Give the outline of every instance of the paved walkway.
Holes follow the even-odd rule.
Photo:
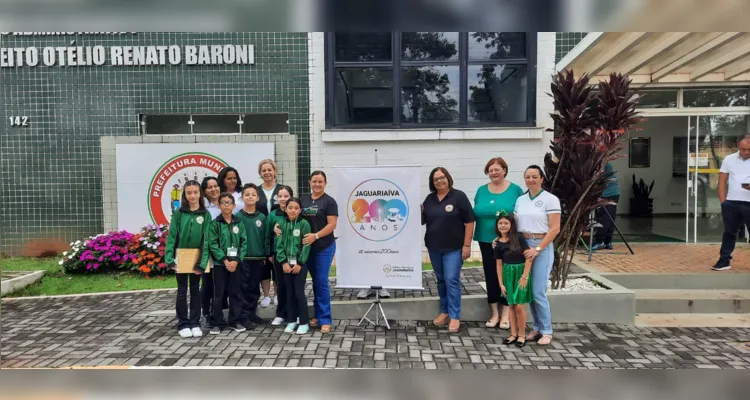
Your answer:
[[[643,328],[585,324],[555,324],[555,340],[551,346],[529,345],[522,349],[501,345],[507,332],[487,329],[475,323],[465,324],[460,334],[451,334],[426,322],[401,322],[386,332],[383,328],[357,327],[355,320],[335,321],[333,334],[321,335],[318,331],[302,336],[284,334],[282,328],[268,326],[243,333],[229,332],[197,339],[179,339],[174,328],[175,318],[147,315],[152,312],[172,308],[175,291],[28,300],[4,300],[2,304],[0,367],[145,366],[230,366],[275,367],[477,369],[672,368],[715,368],[750,369],[750,349],[743,344],[750,341],[749,328],[658,328]]]
[[[716,244],[657,243],[642,243],[630,244],[636,254],[631,255],[624,244],[616,243],[613,251],[598,251],[594,253],[592,261],[588,262],[586,253],[579,253],[575,259],[576,263],[589,269],[605,272],[624,273],[694,273],[701,274],[705,273],[722,274],[750,273],[750,246],[739,242],[733,254],[732,270],[718,272],[712,271],[711,267],[718,259],[720,245]]]

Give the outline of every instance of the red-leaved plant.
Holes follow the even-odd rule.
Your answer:
[[[640,120],[635,110],[639,96],[630,89],[631,80],[620,74],[611,74],[608,81],[599,82],[597,91],[589,84],[589,77],[585,74],[576,80],[573,71],[565,70],[553,77],[551,88],[555,113],[551,115],[553,120],[555,137],[550,146],[552,152],[546,154],[544,161],[545,174],[548,178],[544,184],[544,189],[558,197],[562,207],[561,230],[555,241],[555,260],[551,278],[553,288],[564,287],[580,236],[587,226],[590,213],[605,202],[600,199],[608,177],[603,173],[607,163],[622,156],[617,154],[627,147],[623,135]]]

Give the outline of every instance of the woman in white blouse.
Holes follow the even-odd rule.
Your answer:
[[[560,231],[561,209],[559,198],[541,188],[545,178],[542,169],[535,164],[527,168],[524,175],[528,192],[518,198],[515,208],[515,213],[519,232],[523,234],[530,248],[525,251],[526,258],[532,258],[531,283],[533,298],[533,302],[529,304],[533,320],[533,329],[526,337],[526,341],[535,341],[541,345],[551,344],[552,336],[551,310],[547,296],[547,283],[551,273],[554,260],[554,240]]]

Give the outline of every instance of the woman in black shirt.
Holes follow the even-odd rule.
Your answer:
[[[437,167],[430,173],[429,182],[430,193],[422,205],[422,224],[426,225],[425,242],[437,281],[441,312],[433,321],[438,327],[449,323],[449,333],[459,332],[460,324],[461,300],[461,290],[460,274],[464,259],[469,258],[475,218],[471,204],[464,192],[453,188],[453,181],[451,176],[445,168]]]
[[[311,175],[309,182],[312,194],[303,195],[301,199],[303,209],[302,214],[311,226],[311,233],[304,236],[302,244],[311,245],[311,250],[308,260],[307,267],[312,277],[314,297],[314,304],[315,316],[310,322],[311,327],[320,325],[321,333],[330,333],[332,321],[330,298],[329,274],[336,248],[335,239],[333,235],[338,220],[338,207],[336,202],[332,197],[325,193],[327,182],[326,174],[322,171],[314,171]]]

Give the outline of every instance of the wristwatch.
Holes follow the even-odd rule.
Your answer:
[[[539,252],[541,251],[541,248],[538,246],[536,246],[535,249],[538,253]]]
[[[316,232],[314,236],[317,241],[319,238],[318,232],[317,234]]]

